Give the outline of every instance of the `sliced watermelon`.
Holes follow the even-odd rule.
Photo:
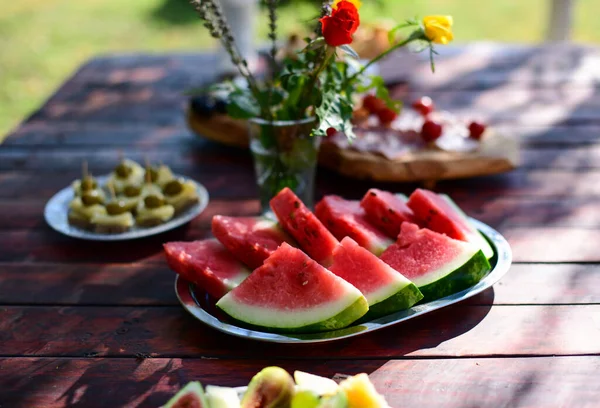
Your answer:
[[[463,241],[472,243],[481,249],[487,259],[493,258],[494,252],[489,243],[473,225],[469,221],[466,215],[460,209],[449,197],[440,195],[428,190],[418,189],[413,192],[408,201],[407,204],[413,211],[422,226],[439,233],[445,234],[452,238]]]
[[[215,215],[212,220],[212,231],[214,235],[235,257],[253,270],[262,265],[265,259],[269,257],[279,246],[283,242],[287,242],[294,245],[293,239],[281,229],[277,223],[264,217],[230,217],[219,215]]]
[[[369,311],[363,319],[371,319],[409,308],[422,299],[423,296],[417,287],[409,280],[350,238],[346,237],[342,240],[340,246],[333,252],[333,263],[328,270],[349,282],[362,292],[369,304]]]
[[[327,266],[331,264],[333,251],[339,243],[336,239],[319,220],[302,202],[290,189],[286,187],[279,192],[270,202],[270,206],[277,217],[284,230],[294,237],[302,249],[311,257],[322,265]]]
[[[391,246],[382,254],[381,259],[414,283],[423,294],[425,301],[430,301],[450,295],[472,286],[478,282],[491,268],[487,259],[476,245],[453,239],[424,228],[420,230],[417,225],[403,222],[397,242]]]
[[[164,244],[165,255],[170,268],[187,280],[197,285],[213,297],[219,299],[228,292],[240,284],[251,272],[238,261],[215,239],[189,242],[172,242]]]
[[[370,189],[364,196],[360,203],[366,214],[367,220],[382,231],[389,237],[395,240],[400,232],[400,225],[404,222],[418,223],[417,222],[412,210],[406,204],[406,200],[389,192],[376,189]]]
[[[241,284],[219,300],[216,305],[231,317],[249,326],[275,332],[315,332],[340,329],[347,326],[361,317],[368,311],[368,304],[361,292],[349,283],[335,275],[311,259],[300,250],[283,243],[272,255]]]
[[[350,201],[334,195],[330,195],[325,197],[315,206],[315,214],[319,219],[333,234],[336,238],[340,240],[347,236],[351,237],[361,246],[367,249],[376,255],[380,255],[387,247],[394,242],[367,221],[364,210],[361,207],[359,201]]]

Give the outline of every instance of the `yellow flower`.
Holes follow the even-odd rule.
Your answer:
[[[351,3],[359,10],[362,4],[361,0],[335,0],[333,4],[332,5],[332,9],[336,9],[338,4],[343,1],[347,1]]]
[[[453,40],[453,35],[452,30],[453,20],[452,16],[445,16],[435,15],[433,16],[426,16],[423,20],[425,35],[431,42],[442,44],[447,44]]]

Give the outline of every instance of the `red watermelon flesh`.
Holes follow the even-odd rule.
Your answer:
[[[245,323],[278,331],[317,331],[345,327],[366,313],[368,309],[367,301],[354,286],[329,271],[310,258],[300,250],[283,243],[272,255],[241,284],[217,302],[217,306],[234,318]]]
[[[488,259],[493,256],[493,250],[489,244],[483,237],[471,224],[466,216],[456,206],[452,204],[451,200],[428,190],[418,189],[411,194],[407,204],[413,211],[422,226],[455,239],[472,243],[480,247]]]
[[[164,244],[165,255],[170,268],[187,280],[199,286],[216,299],[220,298],[243,281],[250,273],[245,266],[238,261],[215,239],[189,242],[172,242]]]
[[[443,234],[437,233],[425,228],[421,229],[415,224],[403,223],[397,242],[388,248],[380,257],[383,261],[412,281],[423,293],[425,301],[434,300],[470,287],[479,281],[490,269],[490,265],[485,256],[476,245],[453,239]]]
[[[365,195],[360,203],[366,214],[367,220],[382,231],[389,237],[395,240],[400,232],[400,227],[403,222],[417,223],[413,212],[406,204],[405,200],[389,192],[376,189],[370,189]]]
[[[419,286],[422,275],[427,272],[439,269],[452,260],[463,251],[464,248],[461,242],[447,237],[424,228],[420,229],[416,224],[404,223],[401,228],[401,232],[396,243],[388,248],[381,256],[382,260]]]
[[[334,195],[330,195],[325,197],[315,206],[315,214],[332,233],[338,239],[342,239],[347,236],[351,237],[355,241],[361,246],[367,249],[377,255],[381,254],[393,241],[387,237],[372,225],[368,221],[363,210],[358,201],[350,201]]]
[[[409,280],[366,249],[360,246],[351,237],[345,237],[333,253],[333,263],[328,270],[349,282],[362,292],[369,304],[370,309],[367,316],[371,318],[377,317],[410,307],[423,298],[423,296],[414,284]]]
[[[295,239],[303,250],[311,257],[322,265],[327,266],[331,264],[333,251],[339,243],[336,239],[319,220],[290,189],[286,187],[279,192],[270,202],[270,206],[277,217],[281,226]]]
[[[278,248],[281,243],[286,242],[293,244],[293,239],[282,230],[276,222],[262,217],[230,217],[219,215],[215,215],[212,220],[212,231],[214,235],[235,257],[253,270],[261,266],[266,258],[267,258]]]

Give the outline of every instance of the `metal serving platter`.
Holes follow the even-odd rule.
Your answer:
[[[136,239],[150,236],[162,233],[178,227],[190,221],[202,212],[208,204],[209,200],[209,196],[208,192],[204,186],[186,177],[181,177],[188,181],[195,183],[199,199],[197,203],[189,208],[166,223],[156,226],[147,228],[135,226],[128,231],[121,233],[112,234],[106,233],[99,233],[74,226],[68,223],[68,219],[69,203],[73,200],[74,196],[73,189],[69,186],[61,190],[52,197],[45,206],[44,215],[46,222],[55,230],[63,234],[68,236],[85,240],[102,241],[120,241]],[[100,185],[106,185],[109,175],[95,177]],[[179,174],[173,177],[180,178]]]
[[[509,269],[512,261],[512,254],[509,244],[503,236],[491,227],[474,219],[470,219],[475,227],[486,236],[496,253],[490,261],[493,269],[479,282],[470,288],[438,300],[414,306],[407,310],[400,311],[365,323],[353,325],[339,330],[324,332],[304,334],[277,334],[243,328],[234,324],[221,312],[215,307],[214,302],[206,293],[198,289],[192,284],[178,276],[175,281],[175,291],[181,303],[185,309],[200,321],[222,332],[239,337],[261,341],[279,343],[316,343],[333,341],[360,335],[394,325],[399,323],[437,310],[465,300],[487,289],[500,280]]]

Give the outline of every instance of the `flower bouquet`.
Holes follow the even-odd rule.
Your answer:
[[[370,92],[383,102],[380,115],[394,117],[401,108],[401,103],[391,98],[382,78],[371,74],[369,68],[395,50],[413,43],[421,50],[429,50],[432,71],[434,67],[435,44],[446,44],[452,40],[452,18],[448,16],[428,16],[421,21],[409,20],[392,28],[388,34],[390,48],[362,64],[352,47],[353,37],[360,24],[360,0],[347,0],[323,1],[320,18],[315,18],[314,35],[305,39],[305,47],[294,55],[279,59],[277,23],[278,0],[265,0],[269,13],[269,36],[271,43],[269,54],[269,75],[259,79],[250,69],[237,48],[234,37],[217,0],[191,0],[192,5],[201,17],[212,36],[220,40],[244,81],[232,81],[216,84],[204,90],[218,95],[224,102],[224,109],[231,118],[248,120],[250,124],[250,147],[254,157],[262,208],[268,212],[268,200],[284,187],[289,187],[305,202],[312,206],[317,155],[321,137],[342,131],[351,140],[354,136],[352,120],[355,102],[359,95]]]

